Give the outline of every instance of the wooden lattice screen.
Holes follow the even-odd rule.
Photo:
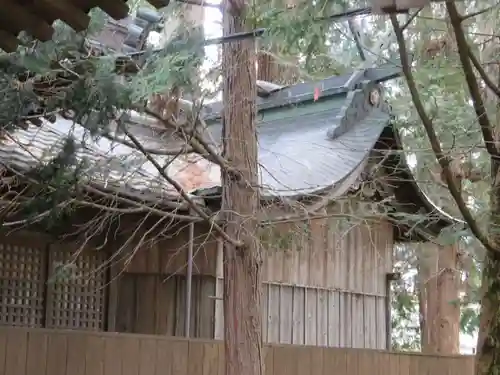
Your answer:
[[[44,254],[45,248],[30,247],[13,244],[0,243],[0,325],[7,325],[25,326],[34,327],[42,327],[44,316],[44,301],[46,272],[46,265],[44,261]]]
[[[101,267],[106,260],[105,255],[102,251],[90,251],[82,252],[76,256],[63,246],[51,249],[49,254],[51,269],[48,286],[47,310],[46,327],[51,328],[73,328],[95,330],[103,330],[105,319],[106,272],[105,268]]]
[[[106,270],[102,267],[107,258],[104,251],[83,251],[76,256],[67,246],[30,246],[12,241],[4,237],[0,239],[0,325],[95,330],[103,330],[105,326],[105,314],[107,282]]]

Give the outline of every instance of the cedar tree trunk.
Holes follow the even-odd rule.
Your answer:
[[[481,312],[477,348],[475,373],[478,375],[496,375],[500,373],[500,252],[487,251],[484,264],[482,283],[482,289]],[[491,215],[490,220],[489,236],[493,244],[497,249],[500,248],[500,181],[498,173],[500,169],[500,162],[493,159],[491,163],[492,165],[492,183],[490,195],[490,211]]]
[[[459,294],[459,288],[457,268],[457,244],[449,246],[442,246],[431,243],[427,243],[421,246],[419,257],[420,298],[422,318],[421,325],[422,352],[429,354],[455,355],[459,353],[459,336],[460,306],[458,302]]]
[[[271,55],[264,52],[260,52],[257,57],[257,79],[259,80],[271,82],[276,84],[287,85],[297,83],[299,76],[299,72],[297,67],[292,65],[286,65],[282,64]],[[271,7],[280,9],[298,4],[298,0],[271,0]],[[271,51],[274,53],[279,53],[278,45],[275,42],[271,47]],[[269,2],[269,0],[259,0],[263,2]]]
[[[225,232],[240,244],[224,241],[224,327],[226,375],[263,375],[261,321],[262,317],[261,298],[261,279],[262,255],[256,235],[258,227],[257,214],[260,202],[258,187],[258,177],[256,120],[256,61],[255,42],[251,37],[244,40],[223,44],[223,100],[225,104],[223,118],[223,154],[226,161],[235,169],[230,171],[222,169],[222,211]],[[224,0],[222,4],[224,36],[252,29],[245,19],[248,7],[245,0]]]

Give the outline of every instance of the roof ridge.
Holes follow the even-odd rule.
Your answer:
[[[338,95],[345,95],[352,91],[352,88],[357,89],[360,85],[364,85],[368,82],[376,84],[395,78],[401,75],[401,68],[392,62],[390,62],[379,66],[365,69],[362,73],[355,74],[357,70],[343,75],[329,77],[322,80],[309,82],[303,82],[293,85],[286,86],[279,90],[275,91],[266,97],[257,97],[257,110],[262,111],[306,102],[315,100],[315,91],[319,88],[322,98]],[[205,108],[204,115],[204,120],[215,120],[221,117],[223,109],[223,101],[212,103]]]

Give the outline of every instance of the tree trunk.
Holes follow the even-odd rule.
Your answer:
[[[287,85],[296,83],[298,80],[298,70],[293,66],[289,66],[281,64],[272,56],[266,53],[260,52],[258,58],[258,71],[257,69],[258,80],[266,81],[271,82],[277,84]]]
[[[271,82],[277,84],[287,85],[296,83],[298,81],[299,75],[297,66],[281,64],[276,58],[269,54],[264,52],[259,52],[257,60],[257,79],[259,80]],[[281,8],[294,5],[298,3],[298,0],[271,0],[272,8]],[[270,49],[272,53],[279,53],[278,45],[274,43]],[[269,0],[258,0],[261,1],[269,2]]]
[[[422,305],[420,310],[423,315],[421,319],[421,326],[422,352],[430,354],[459,354],[459,337],[460,305],[458,304],[459,290],[457,267],[457,245],[443,246],[429,243],[421,246],[419,257],[420,299]]]
[[[480,375],[496,375],[500,373],[500,253],[488,251],[485,257],[482,281],[482,293],[480,323],[478,337],[475,374]],[[498,161],[492,160],[492,184],[490,194],[490,210],[491,214],[490,219],[489,236],[496,248],[500,248],[500,180],[498,176],[500,165]]]
[[[437,327],[438,315],[438,295],[437,280],[436,276],[438,272],[438,254],[436,246],[432,243],[420,244],[419,256],[420,300],[423,305],[419,308],[423,314],[421,321],[421,349],[423,353],[431,354],[438,352],[438,331]]]
[[[222,170],[222,212],[225,230],[228,236],[241,243],[235,244],[224,241],[224,326],[226,375],[263,375],[261,319],[262,314],[261,299],[261,279],[262,255],[256,235],[258,226],[257,217],[260,201],[258,186],[257,144],[256,125],[255,41],[251,38],[223,45],[223,75],[224,79],[223,100],[225,104],[223,120],[223,157],[236,169],[237,173]],[[224,0],[222,4],[224,35],[251,30],[245,22],[247,6],[244,0]]]
[[[458,256],[457,252],[458,248],[458,243],[447,246],[439,246],[438,251],[438,263],[439,273],[437,277],[437,284],[439,299],[439,314],[438,318],[439,330],[439,339],[438,354],[453,355],[459,354],[460,340],[460,313],[459,290]]]

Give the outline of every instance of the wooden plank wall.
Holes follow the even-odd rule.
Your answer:
[[[392,250],[393,244],[392,229],[389,223],[380,221],[366,222],[354,221],[341,224],[339,219],[329,219],[311,220],[309,232],[297,230],[295,223],[279,228],[283,232],[291,230],[298,235],[290,243],[290,248],[280,249],[269,249],[265,253],[263,303],[263,337],[266,342],[288,344],[379,349],[386,349],[386,273],[392,272]],[[218,300],[216,304],[216,316],[215,339],[223,339],[223,314],[222,301]],[[221,296],[222,284],[222,273],[220,264],[218,274],[217,296]]]
[[[300,287],[271,283],[265,283],[263,287],[263,340],[268,343],[356,348],[379,349],[386,349],[386,298],[368,295],[317,288]],[[222,300],[216,300],[216,306],[215,339],[223,339],[223,312]],[[218,283],[222,284],[222,279],[218,279]]]
[[[5,328],[1,327],[0,332],[0,375],[200,375],[224,375],[224,352],[222,343],[218,341],[189,340],[156,336],[124,334],[96,333],[72,331],[55,331],[39,329]],[[283,345],[273,345],[264,347],[265,375],[364,375],[368,374],[395,375],[473,375],[474,360],[472,356],[430,356],[418,354],[393,353],[370,350],[329,348]]]
[[[137,246],[133,244],[128,246],[121,258],[121,262],[116,267],[120,275],[116,283],[116,321],[115,330],[119,332],[184,336],[185,318],[185,302],[187,258],[189,242],[189,229],[187,224],[180,224],[169,233],[168,237],[155,242]],[[206,224],[200,223],[195,226],[193,253],[193,274],[191,298],[190,337],[203,338],[214,338],[215,290],[215,276],[217,242]]]
[[[265,253],[264,268],[264,281],[311,287],[317,287],[378,295],[385,295],[385,274],[392,271],[392,257],[393,243],[392,228],[390,223],[378,220],[368,221],[357,220],[347,221],[334,218],[328,219],[317,219],[309,221],[309,230],[299,230],[297,225],[293,223],[281,226],[280,232],[289,235],[295,233],[286,248],[268,248]]]
[[[138,273],[165,274],[185,274],[187,266],[188,242],[189,244],[188,226],[186,224],[172,232],[170,237],[156,242],[139,246],[136,250],[134,245],[129,246],[128,252],[133,254],[133,256],[128,256],[124,255],[120,256],[123,264],[120,268],[127,272]],[[201,223],[195,226],[195,230],[193,252],[193,274],[209,275],[214,276],[216,267],[216,254],[217,242],[212,231],[205,224]]]
[[[116,331],[122,332],[176,336],[184,336],[185,324],[185,318],[186,278],[182,275],[163,275],[124,273],[119,281],[116,323]],[[214,330],[215,296],[215,277],[194,275],[192,280],[190,326],[190,337],[203,338],[213,338]]]
[[[339,347],[386,349],[385,298],[319,288],[297,287],[275,284],[265,284],[264,291],[263,333],[265,342],[274,343]]]

